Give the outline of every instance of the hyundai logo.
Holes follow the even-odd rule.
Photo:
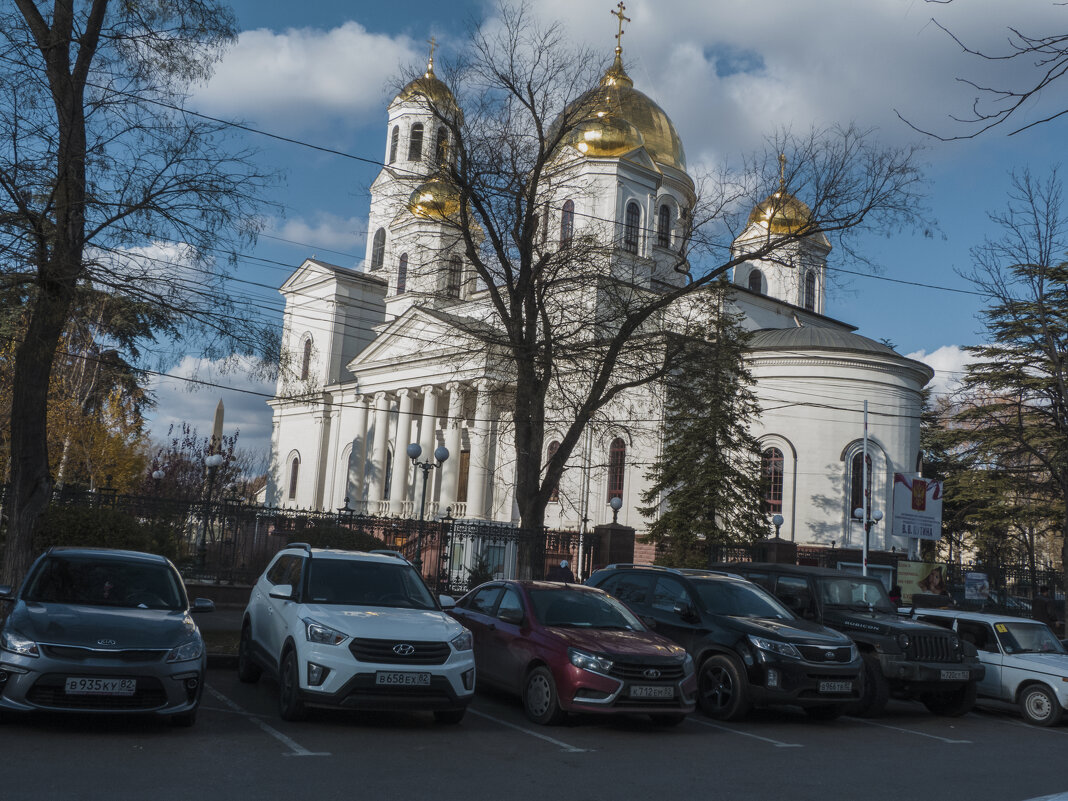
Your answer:
[[[116,645],[116,640],[112,639],[97,639],[97,645],[106,646],[112,646]]]
[[[410,656],[414,654],[416,649],[413,645],[407,644],[399,644],[392,647],[393,652],[400,656]]]
[[[643,671],[643,677],[649,679],[654,680],[660,678],[662,672],[658,669],[650,668]]]

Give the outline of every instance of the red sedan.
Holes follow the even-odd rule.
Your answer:
[[[534,722],[547,725],[559,724],[571,712],[647,714],[659,725],[677,725],[694,707],[696,687],[693,662],[683,647],[648,630],[624,605],[597,588],[572,584],[538,581],[495,581],[480,586],[467,594],[448,612],[473,632],[478,680],[520,695],[528,717]]]

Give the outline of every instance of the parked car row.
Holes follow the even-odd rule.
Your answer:
[[[675,725],[696,708],[713,719],[738,720],[754,707],[798,705],[813,719],[880,712],[890,696],[920,700],[935,714],[960,715],[970,710],[978,695],[1018,704],[1027,721],[1044,726],[1058,722],[1068,704],[1068,652],[1047,627],[1035,621],[950,610],[896,610],[879,580],[830,570],[775,564],[732,564],[710,571],[618,563],[596,571],[586,584],[495,579],[473,589],[459,600],[433,596],[412,564],[398,553],[320,549],[297,543],[280,551],[257,580],[242,618],[237,671],[240,681],[255,683],[265,672],[277,679],[279,715],[297,721],[312,707],[372,710],[428,710],[443,724],[460,723],[479,681],[518,696],[529,719],[545,726],[560,723],[572,712],[646,715],[658,725]],[[18,593],[0,586],[0,599],[15,603],[0,634],[0,710],[144,712],[190,726],[195,720],[205,673],[205,648],[191,614],[214,608],[203,598],[190,604],[177,569],[163,557],[125,551],[53,548],[36,560]]]

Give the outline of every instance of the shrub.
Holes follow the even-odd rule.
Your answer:
[[[294,539],[302,542],[306,542],[313,547],[320,548],[334,548],[348,550],[368,551],[385,547],[384,542],[371,534],[362,530],[335,526],[310,526],[295,533]]]
[[[174,560],[179,556],[179,535],[171,525],[144,521],[123,512],[107,508],[67,507],[50,507],[41,518],[34,532],[33,547],[37,553],[54,546],[99,547],[125,549],[159,554]]]

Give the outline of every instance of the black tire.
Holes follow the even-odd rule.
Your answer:
[[[651,715],[650,718],[654,726],[665,728],[673,727],[681,724],[688,716],[684,713],[673,714]]]
[[[197,715],[198,706],[186,712],[173,715],[169,718],[172,726],[180,728],[187,728],[191,727],[195,724]]]
[[[450,725],[459,724],[465,716],[466,708],[461,709],[447,710],[437,710],[433,713],[436,721],[441,724]]]
[[[698,677],[698,703],[702,712],[707,716],[719,720],[737,720],[744,716],[751,707],[747,682],[743,672],[734,660],[724,655],[710,656],[702,665]]]
[[[295,651],[291,649],[284,655],[279,676],[279,709],[282,719],[288,721],[299,721],[305,719],[307,712],[306,708],[300,696],[299,671],[299,666]]]
[[[1053,692],[1045,685],[1033,684],[1026,687],[1020,692],[1018,704],[1025,720],[1033,725],[1049,727],[1057,724],[1060,720],[1064,711]]]
[[[925,695],[922,700],[927,709],[937,715],[949,717],[958,717],[964,715],[974,707],[977,695],[977,687],[975,682],[970,682],[957,690],[940,693],[933,693]]]
[[[832,705],[828,705],[805,707],[805,712],[808,718],[815,721],[829,721],[834,720],[841,716],[845,710],[843,705],[837,704]]]
[[[860,699],[848,707],[849,714],[867,717],[874,717],[882,713],[889,699],[889,685],[883,673],[877,657],[873,654],[863,654],[864,669],[862,673],[861,694]]]
[[[238,649],[237,674],[240,681],[244,683],[256,683],[262,675],[262,669],[254,662],[251,651],[251,627],[247,621],[241,631]]]
[[[524,684],[523,698],[525,713],[530,720],[541,725],[558,725],[566,719],[566,713],[560,706],[554,680],[551,672],[548,668],[542,666],[534,669],[529,673]]]

